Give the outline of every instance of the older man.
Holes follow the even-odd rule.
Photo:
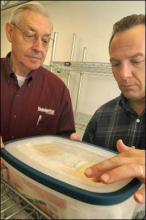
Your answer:
[[[44,61],[50,44],[52,40],[51,36],[52,30],[52,24],[45,8],[40,4],[30,2],[21,6],[14,11],[11,21],[6,24],[7,39],[11,44],[11,51],[6,58],[1,58],[1,135],[4,142],[13,139],[31,136],[51,134],[54,135],[70,136],[75,130],[73,114],[71,101],[68,89],[67,89],[62,80],[61,80],[55,75],[41,66]]]
[[[91,119],[83,137],[83,141],[117,151],[118,148],[119,154],[115,157],[102,162],[86,170],[85,172],[88,177],[95,177],[97,181],[100,181],[108,184],[123,179],[131,177],[136,177],[145,183],[145,15],[130,15],[115,23],[112,36],[110,40],[109,48],[110,60],[114,76],[117,82],[122,94],[118,97],[110,101],[99,108]],[[145,189],[143,188],[138,191],[134,196],[139,203],[144,203],[145,197]],[[131,149],[132,146],[138,149]]]

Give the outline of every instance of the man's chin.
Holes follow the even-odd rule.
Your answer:
[[[129,100],[134,101],[138,101],[142,99],[139,95],[138,97],[138,94],[130,93],[123,93],[124,96]]]
[[[41,63],[30,63],[32,64],[26,66],[31,70],[34,70],[39,68],[41,65]]]

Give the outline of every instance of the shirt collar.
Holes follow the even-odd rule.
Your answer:
[[[126,97],[125,98],[123,94],[121,94],[119,102],[119,104],[127,114],[131,114],[136,116],[137,118],[138,115],[136,111],[135,111],[129,106],[128,99]]]
[[[121,107],[125,108],[125,110],[129,109],[128,101],[126,97],[125,98],[123,94],[121,94],[120,98],[119,103]]]

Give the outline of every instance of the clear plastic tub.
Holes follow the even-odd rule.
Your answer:
[[[6,168],[3,172],[4,179],[10,183],[14,188],[22,193],[32,202],[40,208],[53,219],[131,219],[135,212],[138,206],[134,200],[132,195],[138,188],[142,184],[136,179],[131,179],[108,185],[101,183],[97,183],[94,179],[90,179],[85,176],[84,173],[85,168],[90,166],[93,164],[115,155],[115,153],[103,149],[103,148],[54,136],[42,136],[18,140],[14,142],[7,143],[4,149],[2,149],[2,155]]]

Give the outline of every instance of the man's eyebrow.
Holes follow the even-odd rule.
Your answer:
[[[133,55],[128,57],[129,58],[135,58],[140,57],[144,57],[144,54],[142,53],[137,53]],[[115,61],[119,61],[119,60],[113,57],[113,59],[111,56],[110,61],[110,62]]]
[[[130,57],[133,58],[140,57],[144,57],[144,54],[142,53],[137,53],[132,56]]]
[[[28,27],[31,31],[36,32],[37,32],[32,26],[28,25],[27,24],[27,29]]]
[[[31,31],[36,33],[38,31],[32,27],[33,26],[28,25],[27,26]],[[50,37],[51,35],[51,33],[45,33],[44,36],[46,36]]]
[[[110,58],[110,62],[115,61],[119,61],[119,60],[114,58]]]

